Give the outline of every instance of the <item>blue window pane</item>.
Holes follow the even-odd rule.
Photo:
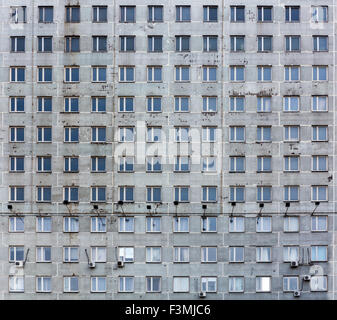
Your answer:
[[[24,188],[18,188],[16,189],[17,193],[16,191],[17,199],[19,201],[23,201],[24,199]]]
[[[125,196],[125,200],[128,201],[133,201],[133,188],[126,188]]]

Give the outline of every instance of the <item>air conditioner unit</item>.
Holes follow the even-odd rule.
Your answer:
[[[201,298],[205,298],[206,296],[206,292],[201,291],[199,294],[200,299]]]
[[[304,281],[310,281],[311,280],[311,276],[309,275],[304,275],[303,278]]]
[[[90,260],[89,265],[90,268],[95,268],[95,262],[91,262]]]
[[[24,261],[16,261],[15,264],[17,267],[23,267],[24,265]]]
[[[301,293],[300,291],[294,291],[293,293],[294,297],[300,297]]]
[[[118,260],[117,265],[117,266],[121,268],[124,267],[124,261],[120,260]]]
[[[295,268],[298,267],[299,264],[298,261],[295,260],[290,262],[290,266],[291,268]]]

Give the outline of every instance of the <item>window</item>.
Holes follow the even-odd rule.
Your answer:
[[[189,97],[179,96],[177,96],[174,98],[175,102],[175,112],[189,112]]]
[[[203,69],[203,81],[206,82],[213,82],[217,80],[217,68],[214,66],[204,66]]]
[[[159,217],[146,217],[146,232],[161,232],[161,218]]]
[[[257,129],[257,142],[271,142],[271,127],[267,126],[258,126]]]
[[[297,246],[284,246],[283,249],[283,258],[284,262],[299,261],[299,247]]]
[[[162,52],[162,43],[163,37],[161,36],[148,36],[148,52]]]
[[[154,66],[152,67],[148,67],[147,70],[148,71],[147,74],[148,76],[147,81],[150,82],[161,82],[162,80],[162,67],[160,66]]]
[[[78,193],[79,195],[79,188],[77,187],[65,187],[63,188],[64,194],[64,200],[70,202],[78,202],[79,200]]]
[[[245,7],[243,6],[232,6],[230,7],[231,11],[231,22],[244,22],[245,20]]]
[[[64,100],[64,112],[79,112],[79,98],[77,97],[65,97]]]
[[[64,72],[64,81],[67,82],[79,82],[79,72],[80,68],[78,67],[65,67]]]
[[[298,96],[285,96],[283,99],[284,104],[282,105],[284,106],[283,111],[286,112],[297,112],[299,111],[299,107],[300,101]]]
[[[312,141],[318,142],[319,141],[328,141],[328,126],[312,126]]]
[[[324,112],[328,111],[328,97],[326,96],[312,96],[312,111],[315,112]]]
[[[92,67],[92,82],[106,82],[106,67],[100,66],[94,66],[96,67]]]
[[[120,22],[128,23],[132,23],[135,22],[135,11],[136,7],[134,6],[120,6]]]
[[[38,97],[38,112],[51,112],[52,110],[52,97]]]
[[[271,288],[271,277],[256,276],[256,292],[270,292]]]
[[[327,247],[325,246],[311,246],[311,260],[312,262],[316,262],[327,261]]]
[[[91,142],[96,143],[101,143],[106,142],[106,127],[92,127],[91,130]]]
[[[10,112],[24,112],[24,97],[10,97]]]
[[[230,66],[230,80],[233,81],[244,81],[244,67],[242,66]]]
[[[24,232],[24,217],[9,217],[9,232]]]
[[[234,52],[243,52],[245,49],[244,45],[245,41],[245,37],[243,36],[230,36],[231,46],[231,51]]]
[[[271,81],[272,79],[272,67],[270,66],[258,66],[258,81],[262,81],[264,82]]]
[[[311,231],[316,232],[318,232],[327,231],[327,227],[328,217],[326,216],[312,216],[311,219]]]
[[[216,134],[217,128],[215,127],[203,127],[202,130],[202,142],[215,142],[216,140]]]
[[[10,171],[13,172],[24,172],[24,161],[25,157],[23,156],[10,156]]]
[[[189,292],[189,277],[173,277],[173,292]]]
[[[129,262],[134,262],[134,248],[132,247],[119,247],[118,254],[118,258],[120,261]]]
[[[51,280],[52,278],[48,276],[37,276],[36,279],[36,292],[51,292]]]
[[[126,66],[124,67],[119,67],[119,81],[122,82],[134,82],[135,80],[135,67],[131,66],[127,67]]]
[[[77,276],[67,276],[65,277],[64,278],[64,292],[78,292],[79,290],[79,280]]]
[[[287,142],[298,142],[299,140],[299,133],[300,127],[298,126],[284,126],[284,141]]]
[[[119,217],[119,232],[134,232],[134,227],[135,221],[134,217]]]
[[[201,220],[202,232],[217,232],[217,218],[215,217],[202,217]]]
[[[313,6],[312,9],[312,22],[327,22],[328,20],[328,7],[326,6]]]
[[[13,82],[24,82],[25,80],[25,67],[10,67],[10,81]]]
[[[328,67],[326,66],[313,66],[313,81],[327,81],[328,79]]]
[[[148,6],[148,22],[163,22],[163,6]]]
[[[218,37],[216,36],[203,36],[203,51],[206,52],[214,52],[218,51],[217,45]]]
[[[183,202],[189,202],[189,187],[187,186],[181,187],[182,186],[178,187],[174,187],[174,201]]]
[[[66,36],[65,39],[65,52],[80,52],[80,37],[78,36]]]
[[[327,201],[328,199],[328,187],[326,186],[312,186],[311,189],[311,201]]]
[[[52,36],[39,36],[38,39],[38,52],[52,52]]]
[[[134,157],[119,157],[119,171],[122,172],[133,172],[134,170]]]
[[[134,187],[130,187],[124,186],[126,187],[119,187],[119,200],[126,202],[133,202],[134,200]]]
[[[293,216],[289,217],[284,217],[284,232],[299,232],[299,217]]]
[[[299,157],[297,156],[284,156],[284,171],[299,171]]]
[[[229,292],[244,292],[244,277],[236,277],[230,276],[229,279]]]
[[[190,164],[189,157],[185,157],[177,156],[179,157],[175,157],[175,161],[174,170],[176,172],[186,172],[190,170]]]
[[[80,22],[80,7],[73,6],[69,6],[67,7],[66,8],[66,22],[76,23]]]
[[[271,172],[271,157],[269,156],[261,156],[257,157],[257,172]]]
[[[286,44],[286,51],[293,52],[299,52],[300,50],[300,36],[285,36]]]
[[[161,187],[148,187],[146,188],[147,192],[146,191],[147,196],[146,201],[149,202],[161,202]]]
[[[319,155],[315,156],[312,156],[312,171],[328,171],[328,156],[322,155],[323,156]]]
[[[10,246],[9,249],[9,262],[23,261],[25,260],[24,247],[22,246]]]
[[[256,262],[271,262],[271,247],[256,247]]]
[[[203,22],[217,22],[218,20],[218,7],[216,6],[204,6],[203,9]]]
[[[258,51],[261,52],[268,52],[272,51],[272,36],[258,36]]]
[[[244,247],[229,247],[229,262],[234,263],[244,262]]]
[[[300,79],[300,67],[298,66],[285,66],[285,81],[299,81]]]
[[[258,6],[258,17],[257,21],[260,22],[272,22],[272,7],[264,6]]]
[[[300,20],[300,7],[298,6],[286,6],[285,9],[285,21],[288,22],[299,22]]]
[[[203,112],[217,112],[217,97],[203,97]]]
[[[94,36],[92,37],[93,43],[93,51],[96,52],[106,52],[107,50],[107,36]]]
[[[190,51],[190,36],[176,36],[176,51],[179,52]]]
[[[245,98],[243,97],[230,97],[230,111],[233,112],[244,112],[245,108]]]
[[[272,200],[271,195],[272,191],[271,187],[267,186],[258,186],[257,189],[257,201],[260,202],[271,202]]]
[[[44,186],[42,187],[38,186],[37,189],[37,202],[51,202],[51,187],[49,186]]]
[[[174,220],[174,232],[189,232],[189,218],[187,217],[175,217]]]
[[[79,262],[79,248],[77,247],[64,247],[63,250],[63,261],[66,262],[74,263],[75,262]]]
[[[283,291],[286,292],[293,292],[298,290],[299,288],[299,278],[296,276],[284,276],[283,279]]]
[[[229,232],[244,232],[244,217],[230,217],[229,222]]]
[[[155,156],[151,157],[147,157],[147,162],[146,160],[147,166],[146,171],[149,172],[160,172],[162,169],[161,161],[161,157]]]
[[[147,142],[160,142],[161,140],[161,127],[147,127]]]
[[[146,247],[146,262],[149,263],[157,263],[161,262],[161,248],[159,247]]]
[[[118,287],[119,292],[133,292],[134,290],[134,277],[130,276],[130,277],[121,276],[120,278],[119,276],[119,289]]]
[[[245,157],[239,156],[230,156],[230,167],[229,171],[232,172],[245,172]]]
[[[64,217],[64,232],[79,232],[79,218],[77,217]]]
[[[51,247],[37,247],[36,250],[36,262],[51,262]]]
[[[10,127],[10,142],[24,142],[24,127]]]
[[[313,51],[328,51],[328,36],[313,36]]]
[[[176,127],[175,130],[175,142],[189,142],[189,127]]]
[[[256,217],[256,232],[271,232],[272,230],[272,218],[267,216]]]
[[[135,36],[120,36],[120,51],[122,52],[131,51],[135,51]]]
[[[107,252],[106,247],[91,247],[91,258],[92,262],[105,263],[107,259],[106,260]]]
[[[119,112],[134,112],[134,97],[119,97]]]
[[[202,172],[215,172],[216,170],[216,157],[202,157]]]
[[[175,69],[175,81],[190,81],[190,67],[188,66],[176,66]]]
[[[107,22],[107,6],[93,6],[93,22]]]
[[[36,232],[51,232],[52,230],[52,218],[50,217],[36,217]]]
[[[147,97],[147,112],[161,112],[162,110],[162,98],[160,97]]]
[[[106,200],[106,187],[102,187],[104,186],[100,187],[91,187],[91,202],[105,202]]]
[[[42,6],[40,7],[39,8],[39,23],[52,23],[53,21],[53,7],[51,6]]]
[[[190,22],[191,20],[191,6],[176,6],[176,22]]]
[[[217,200],[217,187],[209,186],[203,186],[202,189],[202,202],[216,202]]]
[[[96,233],[100,232],[104,232],[108,231],[106,229],[107,222],[106,217],[102,217],[100,216],[98,217],[91,217],[91,232]]]
[[[64,142],[79,142],[79,128],[77,127],[65,127],[64,130]]]
[[[24,187],[18,186],[10,186],[9,188],[10,196],[9,194],[10,198],[9,201],[14,202],[23,202],[25,201],[24,196]]]
[[[244,142],[245,140],[245,127],[230,126],[230,142]]]
[[[229,201],[232,202],[244,202],[245,200],[245,191],[244,187],[240,186],[230,186],[229,189]]]
[[[106,112],[106,97],[91,97],[91,111],[94,112]]]
[[[11,22],[16,23],[26,23],[26,6],[12,6],[10,7],[11,13]]]
[[[189,262],[189,248],[187,247],[175,247],[174,250],[174,262],[177,263],[185,263]]]
[[[11,39],[11,52],[25,52],[25,37],[23,36],[12,36]]]
[[[160,292],[161,290],[161,277],[146,277],[146,291],[149,292]]]
[[[202,277],[201,280],[201,291],[204,292],[216,292],[217,290],[217,278],[215,277]]]
[[[52,67],[38,67],[38,82],[52,82]]]
[[[327,276],[311,276],[310,281],[310,288],[312,292],[317,291],[327,291]]]
[[[10,275],[9,278],[9,292],[24,292],[24,276],[16,276]]]

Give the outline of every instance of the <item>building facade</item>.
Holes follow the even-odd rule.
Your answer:
[[[336,161],[335,67],[336,61],[336,0],[305,1],[277,0],[249,1],[229,0],[187,1],[100,0],[88,1],[14,0],[0,5],[1,27],[1,60],[0,221],[0,299],[335,299],[336,205],[335,165]]]

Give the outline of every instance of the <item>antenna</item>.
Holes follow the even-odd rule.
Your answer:
[[[286,202],[285,204],[286,210],[284,216],[285,218],[287,215],[287,213],[290,206],[290,202]]]
[[[123,215],[125,214],[123,208],[123,204],[125,203],[121,200],[120,199],[117,203],[118,206],[120,206],[122,211]]]
[[[172,202],[174,203],[175,207],[175,215],[177,218],[177,210],[179,202],[177,201]]]
[[[236,202],[231,202],[232,210],[231,211],[230,218],[230,222],[233,222],[233,215],[234,207],[236,206]]]
[[[320,204],[320,202],[318,201],[315,202],[315,207],[311,214],[311,216],[312,216]]]
[[[206,213],[207,205],[204,204],[202,205],[203,213],[202,219],[205,219],[206,217]]]

